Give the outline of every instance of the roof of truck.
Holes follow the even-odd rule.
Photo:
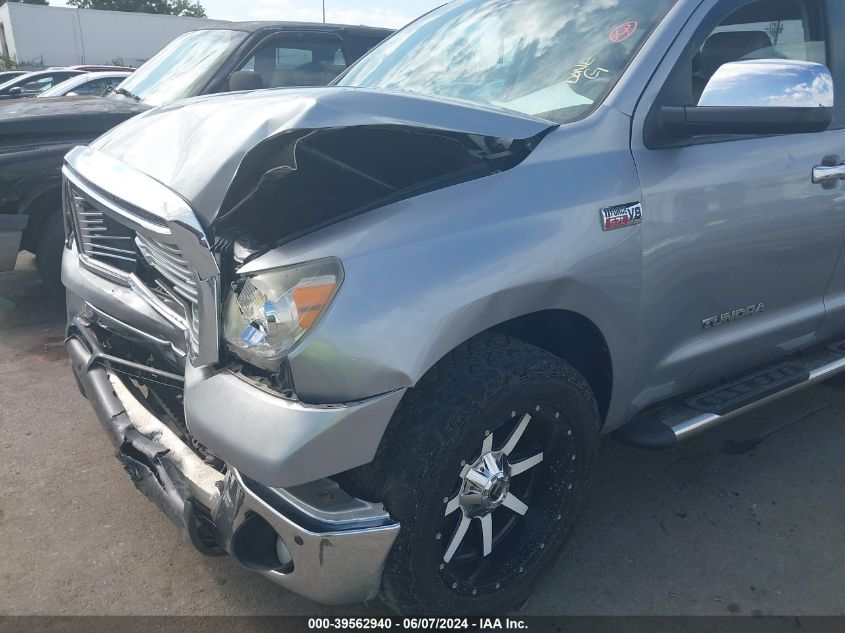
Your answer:
[[[236,30],[252,32],[267,28],[274,28],[282,30],[342,32],[346,34],[357,35],[389,35],[395,31],[392,29],[359,25],[352,25],[300,22],[272,21],[250,21],[248,22],[226,22],[206,27],[199,30]]]

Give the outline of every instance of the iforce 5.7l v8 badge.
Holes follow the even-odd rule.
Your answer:
[[[639,202],[600,209],[600,217],[603,230],[608,231],[640,224],[643,217],[642,206]]]

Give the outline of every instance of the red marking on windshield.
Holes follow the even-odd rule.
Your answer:
[[[630,20],[614,28],[610,33],[610,40],[615,43],[623,42],[633,36],[637,30],[639,25],[637,20]]]

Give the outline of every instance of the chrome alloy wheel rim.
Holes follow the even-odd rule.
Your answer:
[[[465,538],[473,521],[480,521],[483,558],[491,554],[496,537],[493,532],[493,513],[500,508],[505,508],[519,516],[524,516],[530,507],[511,490],[512,480],[543,462],[544,455],[542,451],[517,461],[511,461],[510,457],[522,438],[532,419],[530,414],[525,412],[501,449],[494,450],[492,433],[488,431],[481,446],[480,455],[472,464],[464,464],[459,474],[460,484],[458,494],[447,500],[444,517],[456,512],[461,512],[460,520],[443,556],[444,563],[449,563]]]

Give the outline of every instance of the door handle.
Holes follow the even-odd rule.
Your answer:
[[[823,159],[822,164],[813,168],[812,180],[814,184],[832,185],[841,180],[845,180],[845,166],[839,156],[828,156]]]
[[[833,182],[840,180],[845,180],[845,164],[842,165],[832,166],[821,165],[817,166],[813,169],[813,183],[817,184],[821,184]]]

